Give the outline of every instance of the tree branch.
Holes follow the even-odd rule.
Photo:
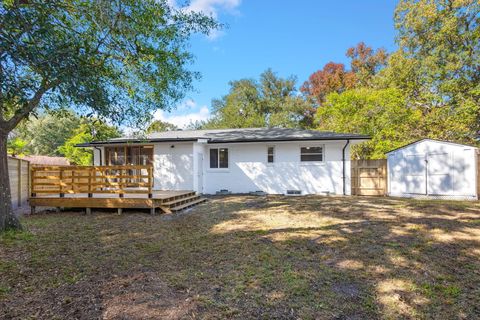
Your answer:
[[[28,116],[39,104],[41,99],[46,92],[60,83],[60,81],[58,80],[52,82],[48,82],[45,80],[43,80],[39,89],[37,90],[32,98],[23,104],[21,108],[17,110],[13,116],[7,122],[6,120],[6,125],[3,129],[7,131],[7,133],[11,131],[18,125],[20,121]]]

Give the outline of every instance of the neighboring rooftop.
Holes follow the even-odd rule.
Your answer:
[[[29,156],[24,156],[20,158],[20,159],[28,161],[33,165],[70,165],[70,163],[68,159],[64,157],[47,156],[39,155],[27,155]]]
[[[344,140],[348,139],[357,140],[371,139],[369,136],[363,135],[309,130],[282,128],[243,128],[241,129],[227,129],[205,130],[182,130],[158,132],[150,134],[143,138],[135,138],[127,137],[117,138],[106,141],[96,141],[79,145],[77,146],[82,147],[105,144],[124,143],[135,143],[185,141],[195,141],[199,139],[207,139],[209,143],[253,142],[260,141],[284,141],[319,140]]]

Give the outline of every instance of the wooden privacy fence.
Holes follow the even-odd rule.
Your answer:
[[[31,171],[31,192],[33,198],[38,194],[59,194],[60,198],[68,194],[87,194],[91,197],[93,193],[119,194],[120,197],[128,193],[141,193],[148,194],[151,198],[153,185],[153,166],[129,165],[122,166],[32,166]]]
[[[352,195],[360,195],[383,196],[387,194],[387,159],[383,159],[379,160],[351,160],[351,185]]]
[[[29,193],[29,174],[30,166],[29,162],[24,160],[12,157],[8,157],[8,167],[10,184],[11,192],[12,205],[14,209],[26,205],[28,199]]]

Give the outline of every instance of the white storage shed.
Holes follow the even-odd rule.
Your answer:
[[[452,199],[469,199],[474,200],[478,199],[478,148],[466,145],[429,139],[423,139],[387,153],[388,191],[389,196],[410,197],[432,197]]]

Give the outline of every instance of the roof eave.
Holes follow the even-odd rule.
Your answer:
[[[263,139],[244,139],[226,140],[218,139],[216,140],[211,138],[207,140],[209,144],[236,143],[261,142],[270,142],[309,141],[331,141],[335,140],[339,141],[354,140],[360,140],[367,141],[372,139],[368,136],[347,136],[343,137],[329,137],[293,138],[285,138]],[[205,139],[207,138],[177,138],[173,139],[135,139],[123,140],[105,141],[101,141],[79,144],[75,145],[75,147],[96,147],[109,145],[116,144],[132,144],[147,143],[170,142],[194,142],[200,139]]]
[[[267,139],[261,139],[263,140],[255,139],[248,139],[226,140],[209,140],[208,144],[220,144],[237,143],[260,142],[288,142],[299,141],[297,142],[306,141],[335,141],[358,140],[362,140],[367,141],[372,139],[367,136],[357,136],[355,137],[327,137],[321,138],[317,137],[307,138],[289,138]]]

